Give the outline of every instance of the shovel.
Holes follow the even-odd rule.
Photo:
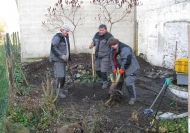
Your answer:
[[[92,47],[91,57],[92,59],[92,72],[93,80],[92,78],[93,83],[93,87],[94,89],[95,77],[94,64],[94,51]]]

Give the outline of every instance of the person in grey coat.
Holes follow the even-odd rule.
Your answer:
[[[55,82],[56,89],[56,93],[58,93],[58,87],[60,87],[60,91],[59,96],[60,98],[64,98],[66,97],[65,93],[68,93],[68,90],[66,89],[64,89],[66,73],[66,66],[69,61],[71,61],[70,54],[70,45],[68,33],[70,30],[70,29],[69,25],[65,24],[61,27],[60,32],[56,33],[53,37],[51,43],[50,58],[50,62],[53,62],[54,64],[54,74],[56,78],[56,84]]]
[[[113,35],[111,33],[107,32],[107,28],[106,25],[102,24],[100,24],[98,30],[99,28],[99,32],[97,32],[94,36],[92,40],[92,42],[89,47],[90,49],[94,47],[95,45],[95,64],[94,68],[96,72],[96,73],[100,79],[101,79],[103,84],[102,89],[106,89],[108,86],[108,75],[110,64],[109,53],[110,55],[110,48],[107,44],[107,42]]]
[[[136,94],[135,83],[137,71],[141,68],[140,67],[135,55],[133,52],[131,47],[121,42],[117,39],[116,38],[112,38],[108,40],[108,44],[111,48],[110,56],[111,60],[111,62],[112,72],[115,73],[117,72],[117,68],[119,68],[119,72],[121,75],[120,79],[116,87],[118,90],[122,91],[123,87],[124,80],[125,80],[126,86],[130,99],[129,104],[132,105],[135,103],[136,99]]]

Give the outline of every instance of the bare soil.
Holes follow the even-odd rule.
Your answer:
[[[105,107],[104,104],[108,98],[108,89],[103,90],[100,83],[95,83],[93,87],[93,83],[79,84],[75,84],[75,86],[70,86],[68,96],[64,99],[58,99],[56,103],[56,107],[63,110],[63,115],[68,114],[72,117],[74,113],[78,120],[88,123],[92,123],[96,120],[102,121],[97,125],[99,126],[94,133],[143,133],[145,128],[149,127],[152,117],[144,118],[145,114],[143,112],[144,110],[149,108],[156,97],[158,93],[162,87],[162,82],[165,78],[145,78],[145,77],[147,71],[154,71],[159,70],[171,72],[174,71],[169,69],[153,66],[140,57],[136,56],[141,68],[137,76],[136,86],[137,96],[137,102],[133,105],[128,105],[129,98],[127,92],[124,95],[121,102],[116,103],[110,107]],[[26,72],[28,83],[41,91],[40,86],[45,77],[45,73],[48,72],[51,74],[51,78],[54,79],[53,70],[53,64],[49,62],[48,58],[45,58],[40,61],[31,63],[28,63],[24,65]],[[175,100],[167,92],[164,97],[161,105],[159,110],[163,112],[169,112],[182,113],[187,112],[187,104],[183,103],[176,102],[176,104],[170,104]],[[91,71],[91,54],[81,53],[79,54],[71,54],[72,61],[71,65],[79,64],[83,64],[87,70]],[[160,97],[153,108],[154,113],[158,107],[158,104],[161,98]],[[147,80],[140,80],[144,78]],[[171,77],[176,75],[170,75]]]

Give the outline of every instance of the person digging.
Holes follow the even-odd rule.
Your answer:
[[[117,71],[117,69],[119,69],[119,73],[121,74],[117,84],[115,88],[122,92],[124,82],[125,80],[127,90],[130,98],[130,102],[129,100],[128,104],[132,105],[135,103],[136,99],[136,93],[135,84],[136,76],[137,72],[140,68],[139,64],[134,53],[133,52],[131,47],[121,42],[117,39],[113,37],[109,39],[107,43],[111,48],[110,56],[112,71],[114,73],[118,72]]]

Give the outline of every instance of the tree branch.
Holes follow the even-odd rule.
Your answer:
[[[100,6],[99,12],[98,15],[98,19],[100,22],[104,21],[109,23],[110,25],[110,32],[112,28],[112,27],[114,24],[122,21],[127,21],[123,19],[126,18],[129,13],[130,15],[132,8],[135,6],[139,6],[143,4],[138,0],[93,0],[89,3]],[[120,15],[119,15],[115,12],[120,10],[123,10],[123,13]],[[107,8],[111,6],[115,7],[110,9],[109,8]],[[124,10],[123,8],[124,6]]]
[[[56,29],[61,27],[61,25],[65,22],[64,18],[65,19],[70,22],[73,26],[74,27],[71,31],[71,33],[74,35],[72,36],[73,38],[75,50],[75,54],[76,52],[76,47],[75,42],[74,33],[76,29],[79,25],[81,25],[83,24],[79,22],[85,19],[85,18],[81,12],[79,14],[79,11],[82,7],[83,1],[81,0],[80,1],[76,0],[64,0],[64,3],[63,0],[59,0],[57,1],[59,2],[55,3],[55,7],[52,8],[51,6],[46,10],[48,10],[48,14],[44,15],[47,17],[47,20],[43,22],[42,21],[42,26],[46,27],[48,31],[54,31]],[[76,17],[79,16],[79,18]]]

